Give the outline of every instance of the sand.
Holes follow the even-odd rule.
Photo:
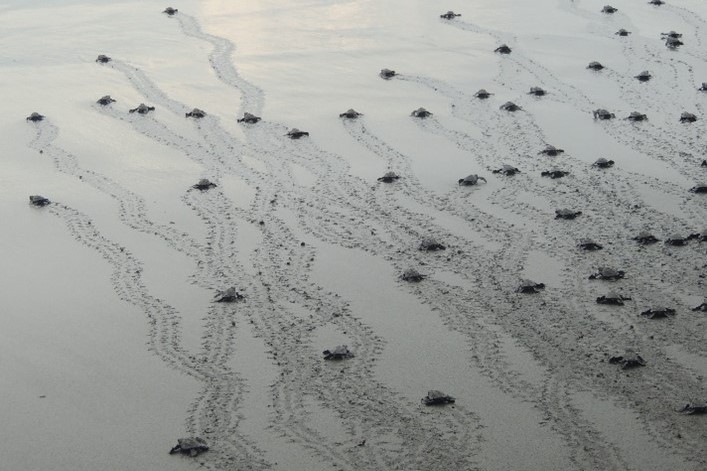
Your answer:
[[[4,1],[0,6],[4,53],[0,60],[3,94],[0,203],[3,303],[0,354],[2,469],[423,470],[699,470],[707,467],[705,416],[678,414],[684,404],[707,400],[706,316],[692,309],[704,302],[707,244],[691,238],[683,247],[663,242],[707,230],[707,198],[689,189],[706,182],[704,123],[707,94],[697,89],[707,78],[707,8],[698,0],[674,0],[661,6],[617,0],[615,14],[600,13],[605,1],[452,2],[342,0],[174,1],[178,14],[169,17],[156,2],[89,0]],[[212,449],[196,458],[167,454],[179,437],[202,436]],[[628,350],[640,353],[647,365],[626,370],[607,360]],[[419,401],[432,388],[454,396],[455,404],[427,408]],[[356,356],[339,362],[324,362],[321,351],[346,343]],[[587,277],[606,265],[627,273],[618,281],[591,280]],[[622,306],[598,305],[594,299],[613,290],[631,299]],[[232,303],[213,303],[217,292],[234,286],[246,299]],[[639,313],[655,306],[673,307],[675,317],[648,320]],[[682,32],[683,46],[668,50],[659,33]],[[516,292],[524,278],[546,285],[534,295]],[[662,241],[643,247],[632,238],[645,229]],[[446,250],[425,253],[418,247],[425,238],[435,238]],[[591,253],[576,246],[582,238],[592,238],[604,247]],[[409,267],[427,276],[416,284],[399,279]],[[575,220],[555,219],[556,208],[582,211]],[[459,186],[457,182],[471,173],[486,178],[476,186]],[[263,118],[256,124],[236,123],[246,110]],[[191,187],[203,177],[218,185],[205,192]],[[554,167],[570,173],[559,180],[540,176]],[[53,202],[41,208],[27,204],[35,193]],[[297,141],[284,136],[294,127],[311,133]],[[616,163],[606,170],[591,166],[600,156]],[[539,154],[549,144],[565,150],[556,157]],[[419,106],[434,113],[424,120],[409,116]],[[127,112],[142,103],[156,108],[146,115]],[[376,180],[389,170],[401,177],[391,184]],[[594,120],[597,108],[616,114],[612,120]],[[647,114],[647,122],[625,120],[632,110]],[[338,116],[351,107],[364,114],[356,120]],[[520,170],[512,176],[492,172],[506,164]],[[195,106],[208,114],[202,119],[184,117]],[[398,72],[388,81],[377,76],[382,67]],[[522,107],[514,113],[499,109],[508,100]],[[438,18],[449,8],[463,15],[452,20]],[[117,101],[103,107],[95,101],[108,93]],[[685,110],[698,116],[695,123],[679,122]],[[23,119],[35,110],[46,117],[37,123]],[[473,96],[481,87],[494,94],[484,101]],[[654,76],[646,83],[633,77],[645,69]],[[603,71],[587,70],[590,61],[602,62]],[[539,86],[548,93],[538,98],[527,92]],[[112,57],[109,63],[94,62],[99,53]],[[503,43],[511,54],[493,53]]]

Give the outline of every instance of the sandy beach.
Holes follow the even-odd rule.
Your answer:
[[[81,0],[0,1],[3,157],[0,161],[0,206],[3,303],[0,312],[1,470],[453,470],[705,470],[707,464],[707,355],[707,84],[707,7],[701,0],[615,1],[609,14],[605,0],[476,1],[368,0],[178,0],[169,5],[151,1]],[[181,437],[203,437],[210,449],[195,457],[168,453]],[[421,400],[433,389],[453,397],[453,403],[427,407]],[[346,344],[353,357],[325,361],[323,351]],[[215,302],[230,287],[240,295],[231,302]],[[46,206],[29,204],[30,194],[48,198]],[[246,112],[262,118],[254,123],[239,122]],[[416,281],[402,275],[411,269],[421,275]],[[419,118],[412,113],[422,107],[432,114]],[[309,134],[292,140],[293,127]]]

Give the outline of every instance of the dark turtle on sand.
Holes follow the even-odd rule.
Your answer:
[[[510,101],[508,101],[499,107],[500,109],[505,111],[514,112],[522,109],[521,107]]]
[[[437,405],[441,405],[455,403],[455,398],[451,396],[447,395],[442,392],[438,390],[430,390],[425,397],[422,398],[421,402],[428,406]]]
[[[697,119],[696,115],[693,114],[688,112],[682,112],[680,118],[680,122],[683,123],[691,123],[696,121]]]
[[[651,0],[647,3],[649,4],[659,6],[664,4],[665,2],[662,0]]]
[[[615,118],[615,114],[608,111],[604,109],[597,109],[592,112],[593,114],[594,119],[605,120],[609,120]]]
[[[601,70],[605,67],[602,64],[596,61],[593,61],[589,63],[586,68],[597,71],[600,70]]]
[[[137,112],[139,114],[144,115],[150,112],[155,110],[155,107],[152,106],[148,106],[143,103],[142,103],[135,108],[129,110],[129,113],[133,113]]]
[[[702,82],[700,88],[699,86],[698,91],[705,92],[707,92],[707,82]]]
[[[104,64],[109,62],[112,60],[109,56],[101,54],[102,55],[98,55],[95,61],[99,63],[103,63]]]
[[[639,244],[644,245],[649,245],[655,243],[659,241],[655,236],[650,233],[646,231],[642,231],[635,237],[633,237],[633,240],[637,241]]]
[[[675,309],[664,307],[653,307],[640,313],[640,315],[646,317],[650,319],[664,318],[674,316],[676,313]]]
[[[213,188],[217,186],[216,184],[207,179],[200,179],[196,184],[192,186],[192,188],[197,189],[203,191]]]
[[[556,156],[565,152],[563,149],[557,148],[555,146],[551,145],[546,145],[546,147],[538,153],[539,155]]]
[[[664,38],[671,38],[678,39],[682,37],[682,34],[676,32],[672,30],[667,33],[661,33],[661,37]]]
[[[532,86],[534,87],[531,87],[528,93],[528,94],[536,96],[544,96],[548,93],[543,89],[539,87]]]
[[[633,77],[635,78],[641,82],[646,82],[650,80],[652,78],[652,74],[648,71],[643,71]]]
[[[647,115],[634,111],[633,111],[624,119],[635,122],[639,122],[647,120]]]
[[[285,134],[285,135],[291,139],[299,139],[304,136],[309,136],[309,132],[301,131],[297,128],[293,128]]]
[[[205,440],[199,437],[190,437],[188,438],[182,438],[178,439],[178,444],[170,450],[170,454],[180,453],[195,457],[204,452],[208,451],[209,448]]]
[[[112,103],[117,101],[114,99],[109,95],[105,95],[97,100],[96,103],[101,105],[104,106],[110,105]]]
[[[537,294],[541,290],[545,289],[545,283],[537,283],[531,280],[525,279],[522,280],[520,285],[516,288],[516,292],[524,294]]]
[[[30,195],[29,198],[30,205],[39,207],[43,207],[50,204],[51,203],[49,199],[40,195]]]
[[[422,107],[419,108],[411,112],[411,116],[417,118],[426,118],[430,116],[434,113],[429,112],[429,111]]]
[[[173,7],[168,7],[162,12],[170,16],[172,16],[178,12],[178,9],[172,8]]]
[[[604,158],[598,158],[591,166],[603,169],[609,168],[613,166],[615,162],[612,160],[608,160]]]
[[[391,171],[387,172],[383,175],[384,176],[378,178],[377,180],[381,182],[387,183],[391,183],[399,179],[400,177],[395,173]]]
[[[701,167],[707,167],[707,160],[703,160],[701,164]]]
[[[610,292],[605,295],[596,298],[596,303],[600,304],[611,305],[623,306],[625,301],[631,300],[631,298],[623,296],[614,292]]]
[[[458,184],[461,186],[471,186],[479,184],[479,181],[484,181],[486,184],[486,179],[483,177],[479,176],[475,174],[470,174],[472,175],[469,175],[464,178],[458,180]]]
[[[200,109],[196,108],[193,109],[193,110],[185,114],[185,117],[190,117],[200,119],[200,118],[204,118],[206,116],[206,112]]]
[[[416,269],[411,268],[404,271],[400,277],[403,281],[414,282],[419,282],[428,276],[418,272]]]
[[[578,247],[583,250],[590,251],[595,251],[603,249],[603,246],[591,239],[581,239],[578,244]]]
[[[340,345],[330,350],[328,349],[323,351],[324,359],[327,360],[340,360],[352,358],[354,357],[354,354],[350,351],[346,345]]]
[[[695,312],[707,312],[707,299],[706,301],[692,309],[691,310]]]
[[[667,37],[666,39],[665,37],[665,45],[670,49],[675,49],[684,44],[680,39],[671,37]]]
[[[421,242],[418,248],[422,251],[436,251],[445,250],[446,247],[433,238],[424,238]]]
[[[381,78],[386,79],[386,80],[391,78],[395,76],[396,74],[395,70],[391,70],[389,69],[385,68],[381,70],[379,74]]]
[[[244,112],[244,114],[242,118],[237,119],[237,122],[241,123],[242,122],[250,124],[254,124],[260,121],[262,119],[261,118],[252,114],[248,112]]]
[[[707,229],[703,230],[702,232],[690,234],[687,239],[695,239],[699,241],[700,242],[707,242]]]
[[[665,240],[665,244],[667,245],[674,246],[685,246],[691,240],[692,236],[683,237],[683,236],[676,234],[669,237]]]
[[[236,291],[235,287],[231,287],[223,291],[218,291],[214,299],[214,302],[225,303],[231,303],[237,301],[245,299],[243,295]]]
[[[555,209],[555,219],[559,219],[572,220],[578,216],[582,214],[582,211],[576,211],[565,208],[560,209]]]
[[[339,118],[355,119],[363,115],[353,109],[349,109],[343,113],[339,114]]]
[[[493,94],[484,89],[479,89],[473,96],[480,99],[485,99],[489,98]]]
[[[627,36],[631,34],[631,32],[626,30],[627,29],[620,28],[615,34],[623,37]]]
[[[445,20],[450,20],[456,17],[461,16],[461,14],[454,13],[453,11],[449,11],[445,13],[440,15],[440,18],[447,19]]]
[[[32,112],[27,118],[26,116],[26,121],[37,122],[41,121],[46,117],[36,112]]]
[[[501,174],[507,176],[511,176],[516,174],[517,173],[521,173],[519,169],[506,164],[505,164],[499,169],[493,170],[492,173],[497,174]]]
[[[609,5],[605,5],[602,9],[601,12],[603,13],[612,14],[619,10],[618,9],[614,7]]]
[[[702,183],[690,188],[689,192],[698,193],[702,194],[707,193],[707,185],[706,183]]]
[[[510,47],[505,44],[503,44],[493,50],[495,51],[494,52],[502,54],[510,54],[512,51]]]
[[[689,403],[678,409],[678,412],[688,415],[700,415],[707,414],[707,403],[701,402],[692,402],[694,403]]]
[[[552,170],[543,171],[541,172],[541,176],[546,177],[548,177],[552,179],[556,179],[561,178],[568,175],[569,173],[568,171],[564,171],[559,169],[550,169]]]
[[[646,365],[645,360],[639,355],[635,351],[628,350],[622,355],[612,357],[608,360],[610,364],[617,364],[621,365],[622,369],[627,369]]]
[[[607,267],[599,267],[598,272],[591,275],[587,278],[594,280],[595,279],[601,280],[614,281],[624,278],[625,272],[623,271]]]

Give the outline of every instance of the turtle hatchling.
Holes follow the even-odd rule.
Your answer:
[[[666,37],[665,40],[666,47],[670,49],[675,49],[680,46],[684,44],[680,39],[671,37]]]
[[[214,299],[214,302],[223,303],[231,303],[237,301],[245,299],[245,297],[241,294],[236,291],[235,287],[231,287],[223,291],[218,291]]]
[[[633,77],[635,78],[641,82],[645,82],[649,81],[652,77],[651,73],[647,71],[643,71]]]
[[[542,88],[533,86],[534,87],[531,87],[528,93],[528,94],[536,96],[542,96],[546,95],[546,91],[543,89]]]
[[[492,173],[497,174],[501,174],[507,176],[511,176],[516,174],[517,173],[521,173],[519,169],[509,165],[505,164],[499,169],[493,170]]]
[[[676,234],[669,237],[665,240],[665,244],[667,245],[674,246],[684,246],[688,244],[692,237],[690,236],[684,237],[678,234]]]
[[[171,7],[167,7],[163,12],[164,13],[170,16],[171,16],[177,13],[178,11],[179,10]]]
[[[697,120],[697,116],[691,113],[687,112],[682,112],[680,118],[680,122],[683,123],[691,123],[696,121]]]
[[[564,171],[559,169],[550,169],[552,170],[543,171],[541,172],[541,176],[546,177],[548,177],[552,179],[556,179],[561,178],[568,175],[569,173],[568,171]]]
[[[198,118],[203,118],[207,115],[206,114],[203,110],[196,108],[193,109],[193,110],[185,114],[185,117],[190,117],[200,119]]]
[[[593,251],[602,250],[603,246],[591,239],[581,239],[578,244],[578,247],[583,250],[589,251]]]
[[[51,203],[49,199],[40,195],[30,195],[29,198],[30,205],[39,207],[43,207],[50,204]]]
[[[698,233],[689,234],[688,239],[695,239],[699,241],[700,242],[707,242],[707,229],[704,230]]]
[[[426,118],[433,115],[433,114],[424,108],[421,107],[417,109],[411,112],[411,116],[417,118]]]
[[[37,122],[41,121],[46,117],[36,112],[32,112],[27,118],[26,116],[26,121]]]
[[[674,316],[677,312],[673,309],[665,307],[654,307],[640,313],[640,315],[646,317],[650,319],[664,318]]]
[[[549,156],[556,156],[565,152],[563,149],[556,148],[555,146],[550,145],[546,145],[546,147],[541,151],[538,154]]]
[[[603,169],[609,168],[613,166],[615,162],[612,160],[608,160],[604,158],[598,158],[591,166]]]
[[[643,121],[647,120],[647,115],[634,111],[632,112],[631,112],[629,116],[624,119],[626,119],[630,121],[637,122]]]
[[[346,345],[340,345],[330,350],[328,349],[323,351],[324,359],[327,360],[340,360],[352,358],[354,357],[354,354],[350,351]]]
[[[521,107],[510,101],[508,101],[499,107],[500,109],[505,111],[514,112],[522,109]]]
[[[455,403],[455,398],[451,396],[447,395],[442,392],[438,390],[430,390],[425,397],[422,398],[421,402],[428,406],[437,405],[441,405]]]
[[[597,71],[600,70],[601,70],[605,67],[602,64],[596,61],[593,61],[589,63],[586,68]]]
[[[705,92],[707,92],[707,82],[702,82],[700,88],[699,86],[698,91]]]
[[[665,2],[662,0],[651,0],[647,3],[649,4],[657,6],[663,5]]]
[[[200,179],[199,182],[192,186],[192,188],[197,189],[203,191],[205,191],[211,188],[213,188],[217,186],[216,184],[207,179]]]
[[[545,283],[537,283],[531,280],[526,279],[521,281],[521,283],[516,290],[516,292],[526,294],[537,294],[541,290],[545,289]]]
[[[440,15],[440,18],[447,19],[445,20],[450,20],[456,17],[461,16],[461,14],[454,13],[453,11],[449,11],[445,13]]]
[[[596,298],[596,303],[600,304],[611,305],[623,306],[625,301],[631,300],[631,298],[623,296],[614,292],[610,292],[605,295]]]
[[[419,246],[419,250],[424,251],[436,251],[445,250],[446,247],[433,238],[426,238],[421,241]]]
[[[597,109],[593,111],[593,115],[594,119],[605,120],[609,120],[615,118],[615,114],[608,111],[604,109]]]
[[[707,414],[707,403],[693,402],[695,403],[689,403],[685,405],[677,411],[686,415],[700,415]]]
[[[595,280],[593,279],[613,281],[624,278],[625,272],[623,271],[607,267],[599,267],[598,272],[593,274],[589,276],[589,279]]]
[[[129,109],[129,113],[133,113],[137,112],[139,114],[144,115],[150,112],[155,110],[155,107],[151,106],[148,106],[143,103],[140,104],[140,105],[133,109]]]
[[[700,166],[703,167],[707,167],[707,160],[704,160],[702,161]]]
[[[582,214],[582,211],[576,211],[564,208],[560,209],[555,209],[555,219],[559,219],[572,220],[578,216]]]
[[[624,37],[630,35],[631,33],[631,32],[626,30],[626,29],[621,28],[614,34],[616,35]]]
[[[617,364],[621,365],[622,369],[627,369],[646,365],[645,360],[639,355],[633,351],[628,350],[622,355],[620,355],[609,358],[609,363],[613,364]]]
[[[363,115],[353,109],[349,109],[343,113],[340,114],[339,117],[344,118],[351,119],[355,119]]]
[[[170,450],[170,454],[180,453],[195,457],[204,452],[208,451],[209,448],[205,440],[199,437],[191,437],[189,438],[182,438],[178,439],[178,444]]]
[[[291,139],[299,139],[304,136],[309,136],[309,132],[301,131],[297,128],[293,128],[285,134],[285,135]]]
[[[395,76],[396,74],[395,70],[391,70],[389,69],[385,68],[381,70],[379,74],[381,78],[386,79],[386,80],[391,78]]]
[[[655,243],[659,241],[655,236],[650,233],[646,231],[642,231],[635,237],[633,237],[633,240],[637,241],[640,245],[649,245]]]
[[[510,54],[512,51],[510,47],[505,44],[500,45],[502,46],[497,47],[494,51],[494,52],[502,54]]]
[[[479,176],[475,174],[470,174],[472,175],[469,175],[464,178],[458,180],[458,184],[461,186],[471,186],[479,184],[480,181],[484,181],[486,184],[486,179],[483,177]]]
[[[244,112],[244,114],[242,118],[237,119],[237,122],[242,122],[250,124],[254,124],[260,121],[262,119],[261,118],[252,114],[248,112]]]
[[[707,184],[703,183],[702,183],[690,188],[689,192],[698,193],[702,194],[707,193]]]
[[[602,9],[601,12],[603,13],[612,14],[619,10],[618,9],[614,7],[609,5],[605,5]]]
[[[101,63],[107,63],[111,61],[112,60],[109,56],[101,54],[102,55],[98,55],[96,59],[96,62]]]
[[[493,94],[484,89],[479,89],[473,96],[480,99],[485,99],[489,98]]]
[[[114,99],[109,95],[105,95],[97,100],[96,103],[101,105],[104,106],[110,105],[112,103],[117,101]]]
[[[404,271],[400,277],[403,281],[414,282],[419,282],[428,276],[418,272],[416,269],[411,268]]]
[[[682,34],[672,30],[666,33],[661,33],[661,37],[664,38],[671,38],[678,39],[682,37]]]
[[[707,312],[707,301],[706,301],[701,304],[691,309],[692,311],[697,312]]]
[[[383,176],[378,178],[377,180],[381,182],[387,183],[391,183],[399,179],[400,178],[395,172],[389,171],[390,172],[386,172]]]

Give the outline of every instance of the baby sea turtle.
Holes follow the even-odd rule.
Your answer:
[[[178,439],[178,444],[170,450],[170,454],[180,453],[195,457],[204,452],[208,451],[209,448],[205,440],[199,437],[190,437],[188,438],[182,438]]]
[[[546,91],[543,89],[542,88],[533,86],[534,87],[531,87],[528,93],[528,94],[536,96],[542,96],[546,95]]]
[[[185,117],[190,117],[200,119],[198,118],[203,118],[207,115],[206,114],[203,110],[196,108],[193,109],[193,110],[185,114]]]
[[[385,68],[381,70],[379,74],[381,78],[386,79],[386,80],[391,78],[395,76],[396,74],[395,70],[391,70],[389,69]]]
[[[400,177],[395,173],[391,171],[390,171],[388,172],[387,172],[381,177],[377,179],[378,181],[386,183],[391,183],[399,179]]]
[[[645,360],[639,355],[633,351],[628,350],[622,355],[616,356],[609,358],[609,363],[613,364],[617,364],[621,365],[622,369],[627,369],[646,365]]]
[[[659,241],[655,236],[650,233],[646,231],[642,231],[635,237],[633,237],[633,240],[637,241],[639,244],[644,245],[649,245],[655,243]]]
[[[362,115],[363,114],[358,112],[353,109],[349,109],[343,113],[340,114],[339,117],[344,118],[351,119],[355,119]]]
[[[117,101],[114,99],[112,99],[110,95],[105,95],[97,100],[96,103],[102,105],[102,106],[106,106]]]
[[[427,406],[438,405],[442,405],[446,404],[455,403],[455,398],[445,394],[438,390],[430,390],[425,397],[422,398],[421,402]]]
[[[262,119],[261,118],[252,114],[248,112],[244,112],[244,114],[242,118],[237,119],[237,122],[244,122],[250,124],[254,124],[260,121]]]
[[[647,115],[634,111],[632,112],[631,112],[629,116],[624,119],[626,119],[630,121],[637,122],[639,122],[647,120]]]
[[[144,115],[150,112],[155,110],[155,107],[151,106],[148,106],[143,103],[142,103],[135,108],[129,110],[129,113],[133,113],[138,112],[136,113]]]
[[[243,295],[236,291],[235,287],[231,287],[223,291],[218,291],[214,299],[214,302],[225,303],[230,303],[242,300],[246,298]]]
[[[559,219],[572,220],[578,216],[582,214],[582,211],[576,211],[565,208],[560,209],[555,209],[555,219]]]
[[[419,250],[424,251],[436,251],[445,250],[446,247],[433,238],[426,238],[421,241],[419,246]]]
[[[593,111],[593,115],[594,119],[605,120],[609,120],[615,118],[615,114],[608,111],[604,109],[597,109]]]
[[[640,315],[646,317],[650,319],[664,318],[676,315],[676,311],[673,309],[665,307],[654,307],[640,313]]]
[[[445,20],[450,20],[456,17],[461,16],[461,14],[454,13],[453,11],[449,11],[445,13],[440,15],[440,18],[447,19]]]
[[[697,312],[707,312],[707,301],[706,301],[701,304],[691,309],[692,311]]]
[[[665,2],[662,0],[651,0],[647,3],[649,4],[659,6],[664,4]]]
[[[595,279],[613,281],[624,278],[625,272],[620,270],[616,270],[612,268],[606,267],[599,267],[598,272],[593,274],[589,276],[589,279]]]
[[[36,112],[32,112],[27,118],[26,116],[26,121],[37,122],[41,121],[46,117]]]
[[[578,247],[583,250],[591,251],[595,251],[603,249],[603,246],[591,239],[581,239],[578,244]]]
[[[477,185],[482,179],[486,184],[486,179],[483,177],[479,176],[475,174],[470,174],[472,175],[469,175],[464,178],[458,180],[458,184],[461,186],[470,186]]]
[[[101,54],[102,55],[98,55],[96,59],[96,62],[101,63],[107,63],[111,61],[112,60],[109,56]]]
[[[665,40],[666,47],[670,49],[675,49],[680,46],[684,44],[680,39],[675,38],[671,37],[666,37]]]
[[[586,68],[597,71],[600,70],[601,70],[605,67],[602,64],[596,61],[593,61],[589,63]]]
[[[521,171],[517,168],[513,167],[509,165],[504,164],[500,169],[493,170],[492,173],[497,174],[499,173],[506,176],[510,176],[515,175],[515,174],[520,172]]]
[[[297,128],[293,128],[285,134],[285,135],[291,139],[299,139],[304,136],[309,136],[309,132],[301,131]]]
[[[340,345],[330,350],[323,350],[324,360],[340,360],[352,358],[354,357],[354,354],[350,351],[346,345]]]
[[[612,14],[619,10],[618,9],[614,7],[609,5],[605,5],[602,9],[601,12],[603,13]]]
[[[625,301],[631,300],[631,298],[623,296],[614,292],[610,292],[605,295],[596,298],[596,303],[601,304],[610,305],[614,305],[623,306]]]
[[[703,160],[701,164],[701,167],[707,167],[707,159],[705,160]]]
[[[685,123],[691,123],[696,121],[697,119],[696,115],[693,114],[688,112],[681,112],[680,122]]]
[[[676,234],[669,237],[665,240],[665,244],[667,245],[674,246],[685,246],[690,241],[692,237],[690,236],[684,237],[680,235]]]
[[[545,289],[545,283],[537,283],[531,280],[525,279],[522,280],[520,285],[516,288],[516,292],[526,294],[537,294],[541,290]]]
[[[649,81],[652,77],[651,73],[647,71],[643,71],[633,77],[635,78],[641,82],[645,82]]]
[[[420,118],[426,118],[432,115],[433,114],[424,108],[421,107],[411,112],[411,116],[413,117]]]
[[[551,145],[546,145],[546,147],[541,151],[538,154],[550,156],[554,156],[553,157],[565,152],[563,149],[556,148],[555,146]]]
[[[521,107],[510,101],[508,101],[499,107],[500,109],[505,111],[514,112],[522,109]]]
[[[51,203],[49,199],[40,195],[30,195],[29,198],[30,205],[39,207],[43,207],[50,204]]]
[[[493,94],[484,89],[479,89],[473,96],[480,99],[485,99],[489,98]]]
[[[178,9],[172,8],[173,7],[168,7],[162,12],[170,16],[172,16],[178,12]]]
[[[682,34],[672,30],[667,33],[661,33],[661,37],[664,38],[671,38],[678,39],[682,37]]]
[[[702,194],[707,193],[707,185],[706,183],[702,183],[695,186],[691,188],[690,189],[689,191],[694,193],[698,193]]]
[[[428,276],[420,273],[416,269],[411,268],[404,271],[400,277],[403,281],[414,282],[418,282],[422,280]]]
[[[615,34],[623,37],[627,36],[631,34],[631,32],[626,30],[627,29],[620,28]]]
[[[707,414],[707,403],[693,402],[695,403],[689,403],[684,406],[677,411],[687,415],[698,415]]]
[[[707,92],[707,82],[702,82],[700,88],[699,86],[698,91]]]
[[[548,177],[552,179],[556,179],[561,178],[568,175],[569,173],[568,171],[564,171],[559,169],[552,169],[550,170],[541,172],[541,176],[546,177]]]
[[[707,229],[700,231],[702,232],[690,234],[690,236],[688,236],[688,239],[695,239],[701,242],[707,242]]]
[[[510,54],[512,51],[510,47],[505,44],[502,44],[494,50],[494,52],[502,54]]]
[[[211,188],[213,188],[217,186],[216,184],[207,179],[200,179],[199,182],[192,186],[192,188],[197,189],[203,191],[205,191]]]
[[[615,162],[612,160],[608,160],[604,158],[599,158],[591,165],[594,167],[600,168],[602,169],[609,168],[613,166]]]

